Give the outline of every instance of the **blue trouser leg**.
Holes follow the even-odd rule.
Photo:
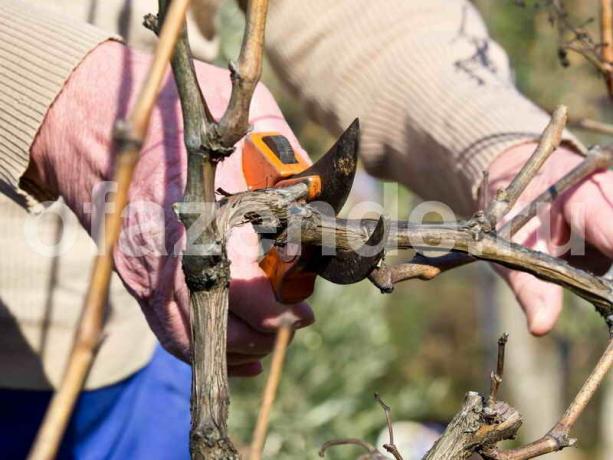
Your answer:
[[[189,402],[191,379],[191,369],[158,346],[151,361],[147,366],[125,380],[97,390],[83,392],[78,401],[60,450],[58,459],[117,460],[175,460],[189,458],[188,443],[190,417],[189,412]],[[51,397],[51,393],[46,391],[0,389],[0,459],[17,460],[24,458],[27,454]]]

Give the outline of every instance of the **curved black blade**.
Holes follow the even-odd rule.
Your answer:
[[[360,281],[369,275],[384,255],[385,243],[389,229],[385,219],[381,216],[375,228],[364,246],[357,251],[338,251],[335,256],[323,256],[319,265],[318,274],[330,281],[337,284],[352,284]]]
[[[294,177],[319,176],[321,180],[322,190],[317,200],[328,204],[335,210],[335,214],[339,213],[345,202],[352,187],[357,167],[359,140],[359,120],[355,119],[352,123],[343,133],[328,152],[309,168]]]

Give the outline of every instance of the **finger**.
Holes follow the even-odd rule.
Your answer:
[[[574,267],[589,271],[598,275],[605,274],[611,264],[611,259],[588,242],[584,242],[583,238],[580,239],[581,245],[577,251],[576,237],[578,232],[572,235],[570,226],[565,217],[563,200],[557,200],[553,203],[539,208],[538,218],[530,222],[528,226],[533,233],[532,242],[520,239],[527,247],[536,244],[536,235],[547,242],[547,252],[556,257],[561,257]],[[545,224],[549,223],[549,229]]]
[[[228,366],[237,366],[241,365],[258,363],[262,359],[267,356],[262,354],[256,356],[252,355],[246,355],[238,353],[228,353],[227,358],[227,362]]]
[[[292,326],[296,329],[308,326],[314,322],[314,315],[307,303],[301,303],[290,306],[277,302],[271,289],[270,282],[258,266],[254,266],[250,275],[244,274],[238,277],[232,276],[230,288],[230,308],[233,313],[244,321],[255,330],[265,332],[272,332],[277,330],[281,324],[281,315],[286,312],[290,312],[294,319]]]
[[[596,174],[589,180],[579,186],[566,197],[563,208],[564,215],[574,234],[585,239],[609,258],[613,258],[613,171],[607,171]]]
[[[543,281],[527,273],[509,270],[502,267],[496,267],[496,268],[513,291],[517,300],[524,311],[526,317],[528,329],[533,335],[540,336],[544,335],[551,331],[561,313],[563,296],[561,287]]]
[[[245,273],[249,273],[248,270],[241,269],[242,266],[253,265],[257,265],[262,253],[258,236],[250,224],[246,224],[232,229],[228,238],[227,251],[229,259],[233,262],[231,266],[232,276],[239,276]]]
[[[611,266],[611,258],[607,256],[590,244],[588,242],[585,247],[585,254],[577,255],[571,253],[564,256],[564,259],[571,265],[582,270],[592,273],[598,276],[602,276],[607,273]]]
[[[228,373],[230,377],[253,377],[261,373],[263,369],[261,362],[254,362],[256,363],[245,364],[234,366],[228,366]]]
[[[496,269],[511,288],[526,317],[528,329],[533,334],[538,336],[546,334],[552,329],[560,315],[562,304],[562,290],[557,286],[543,281],[527,273],[507,269],[496,265]],[[544,206],[539,209],[537,216],[528,221],[515,235],[512,240],[517,243],[543,253],[550,254],[557,249],[557,242],[560,233],[564,231],[564,224],[563,219],[552,217],[561,214],[549,206]],[[543,230],[550,226],[549,233]],[[525,205],[519,203],[520,207]]]
[[[295,317],[294,328],[304,327],[314,322],[314,316],[312,310],[305,302],[290,306],[277,302],[271,287],[270,281],[257,263],[259,252],[259,244],[252,228],[244,226],[232,232],[228,244],[228,255],[233,262],[230,267],[231,271],[230,298],[230,310],[254,329],[261,331],[268,332],[276,330],[280,324],[280,315],[288,310]]]
[[[257,331],[251,327],[242,320],[232,313],[229,313],[228,324],[227,349],[229,353],[237,353],[257,356],[270,353],[274,347],[275,339],[275,334]]]
[[[174,283],[175,289],[171,290],[162,285],[154,291],[152,296],[145,300],[138,298],[150,326],[163,347],[171,354],[183,361],[189,363],[191,356],[189,309],[189,294],[181,271],[176,269],[174,264],[178,263],[175,259],[167,258],[159,273],[159,277],[165,283]]]

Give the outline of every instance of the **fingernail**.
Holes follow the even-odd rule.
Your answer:
[[[551,326],[550,314],[547,308],[544,304],[540,304],[536,309],[535,313],[528,320],[528,326],[529,330],[533,335],[538,336],[542,336],[548,333],[551,329],[552,325]]]

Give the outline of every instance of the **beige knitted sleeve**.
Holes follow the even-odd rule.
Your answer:
[[[494,157],[512,145],[536,139],[548,121],[548,116],[518,92],[514,86],[506,54],[489,36],[479,14],[469,2],[464,0],[308,0],[274,0],[271,5],[267,38],[269,56],[279,75],[304,102],[315,119],[337,133],[354,118],[360,116],[362,129],[362,158],[368,171],[378,176],[405,184],[426,199],[436,199],[450,204],[457,212],[468,214],[473,210],[482,173]]]
[[[49,107],[61,90],[66,79],[88,52],[101,42],[114,37],[85,23],[68,19],[41,8],[36,8],[15,0],[0,0],[0,186],[15,190],[28,165],[30,147]]]

